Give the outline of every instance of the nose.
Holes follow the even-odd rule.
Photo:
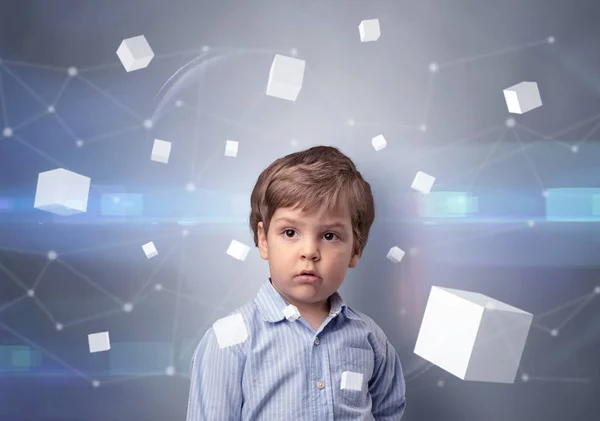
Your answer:
[[[314,260],[319,258],[319,251],[318,244],[316,241],[309,239],[302,241],[301,248],[301,254],[303,259],[307,259]]]

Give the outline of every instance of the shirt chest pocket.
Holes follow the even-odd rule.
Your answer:
[[[374,368],[374,355],[372,350],[352,347],[345,347],[339,350],[339,362],[338,369],[336,374],[337,388],[343,400],[352,406],[357,407],[367,407],[369,403],[370,399],[368,383],[372,376]]]

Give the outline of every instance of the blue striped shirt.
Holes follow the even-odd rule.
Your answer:
[[[346,421],[355,420],[399,421],[403,415],[406,403],[404,378],[398,355],[382,330],[371,318],[348,307],[337,292],[330,297],[330,314],[316,332],[304,318],[288,319],[282,311],[291,304],[279,294],[268,279],[261,287],[255,299],[216,322],[204,335],[195,351],[191,366],[191,384],[186,421]]]

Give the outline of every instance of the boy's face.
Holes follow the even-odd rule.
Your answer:
[[[343,282],[348,268],[355,268],[360,256],[353,254],[353,235],[350,214],[346,206],[336,212],[328,212],[322,209],[311,213],[300,212],[297,208],[280,208],[276,210],[271,220],[268,232],[265,237],[263,222],[259,222],[258,227],[259,248],[261,257],[269,262],[271,279],[274,286],[290,303],[295,305],[301,312],[322,311],[329,311],[328,298],[337,291]],[[306,282],[297,277],[304,270],[312,271],[320,278],[315,282]]]

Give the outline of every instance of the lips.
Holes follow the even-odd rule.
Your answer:
[[[301,281],[308,282],[315,282],[321,279],[314,271],[306,270],[307,271],[303,271],[296,275],[297,276],[295,277]]]

